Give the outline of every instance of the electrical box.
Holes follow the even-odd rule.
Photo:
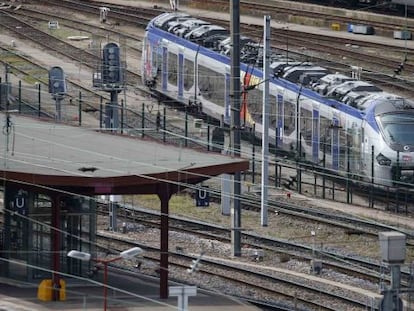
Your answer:
[[[411,32],[407,30],[402,30],[404,31],[394,31],[393,35],[394,39],[407,40],[411,40],[412,38]]]
[[[397,264],[405,262],[406,250],[406,235],[399,232],[393,231],[388,232],[379,232],[379,237],[382,261],[392,264]]]

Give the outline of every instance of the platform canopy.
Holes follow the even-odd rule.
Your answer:
[[[247,159],[234,158],[211,152],[201,152],[186,148],[182,148],[146,140],[140,138],[102,132],[97,130],[71,126],[14,115],[11,118],[12,126],[8,128],[4,127],[1,134],[0,169],[0,176],[8,182],[24,183],[28,185],[61,189],[76,193],[89,195],[110,194],[146,194],[157,193],[160,184],[174,184],[184,188],[188,184],[195,184],[214,176],[226,173],[230,174],[248,169],[249,163]]]

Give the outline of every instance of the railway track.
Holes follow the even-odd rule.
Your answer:
[[[19,29],[17,35],[23,33],[26,40],[32,39],[36,42],[44,42],[44,47],[59,54],[63,51],[63,55],[73,61],[88,67],[93,71],[100,60],[101,56],[76,47],[32,25],[53,18],[58,19],[69,27],[85,32],[92,31],[93,25],[51,14],[38,12],[34,9],[20,9],[12,15],[8,15],[9,19],[2,19],[1,23],[5,23],[9,30],[14,33],[14,29]],[[157,123],[155,114],[132,108],[126,108],[122,110],[121,133],[126,132],[131,135],[140,136],[177,145],[181,144],[184,137],[188,138],[186,145],[197,148],[206,149],[206,143],[189,134],[181,127],[176,126],[165,119],[162,128],[156,131]],[[103,102],[109,100],[108,95],[104,95],[91,87],[88,87],[83,83],[71,79],[67,79],[73,90],[68,96],[75,101],[75,105],[85,112],[95,113],[96,118],[100,118],[100,126],[102,126]],[[13,49],[4,47],[3,51],[12,59],[3,58],[3,62],[12,68],[14,72],[29,78],[36,72],[37,82],[48,88],[48,68],[37,64],[34,60],[18,53]],[[129,53],[139,53],[141,49],[132,46],[139,46],[142,38],[136,35],[129,35],[119,30],[109,30],[104,31],[131,41]],[[127,87],[148,96],[149,90],[140,87],[140,74],[131,70],[126,73],[136,78],[132,83],[127,76]],[[44,109],[49,106],[49,113],[53,113],[55,104],[51,101]],[[105,37],[102,33],[98,36]],[[24,27],[19,26],[22,22]]]
[[[342,271],[352,275],[358,275],[362,278],[379,281],[382,266],[379,262],[378,257],[372,258],[356,254],[348,255],[342,250],[340,245],[330,245],[328,240],[316,247],[312,243],[310,237],[301,243],[287,239],[263,236],[243,229],[242,236],[242,243],[254,249],[261,249],[276,254],[310,262],[317,252],[317,256],[328,267]],[[366,221],[363,225],[360,220],[356,220],[356,228],[352,224],[354,217],[347,216],[339,217],[331,213],[320,211],[314,208],[302,207],[290,203],[288,209],[285,210],[279,206],[277,210],[280,216],[286,216],[290,219],[297,219],[301,223],[315,223],[319,226],[326,226],[326,230],[341,228],[345,234],[353,234],[362,237],[371,243],[377,243],[378,232],[385,231],[394,231],[399,229],[378,223]],[[221,242],[230,243],[231,237],[231,230],[226,226],[215,225],[204,221],[193,220],[177,216],[170,216],[170,225],[173,230],[196,235],[206,239],[216,240]],[[146,226],[159,228],[159,213],[144,209],[139,209],[132,207],[125,206],[121,209],[126,213],[122,216],[124,221],[131,224],[138,223]],[[414,245],[411,237],[407,234],[407,248],[411,249]],[[101,209],[100,214],[107,216],[107,211]],[[408,273],[404,273],[406,284],[408,283]],[[246,202],[242,199],[242,206]],[[274,206],[274,201],[269,206]]]
[[[154,9],[143,10],[135,8],[118,6],[114,6],[110,7],[115,15],[114,19],[121,21],[122,24],[142,25],[143,21],[146,23],[151,14],[158,14],[162,10],[158,8]],[[139,110],[130,110],[130,113],[126,113],[126,117],[122,122],[127,132],[131,134],[145,136],[144,131],[136,130],[144,124],[154,129],[157,128],[156,117],[152,114],[143,115]],[[169,141],[174,143],[181,142],[182,138],[189,136],[183,131],[170,125],[170,130],[165,127],[159,131],[152,131],[152,137],[159,140],[166,142],[169,135],[169,130],[173,131],[175,134],[169,137]],[[388,85],[406,90],[412,90],[412,83],[398,79],[394,80],[386,75],[380,75],[373,73],[372,75],[378,80],[383,81],[387,80]],[[96,97],[93,105],[87,103],[83,109],[86,111],[93,111],[103,113],[102,108],[102,97]],[[79,10],[86,14],[97,13],[99,6],[95,2],[91,2],[92,4],[83,3]],[[193,137],[190,144],[196,147],[205,148],[205,142],[200,141],[195,137]],[[20,11],[24,13],[26,9],[25,18],[30,18],[28,14],[32,14],[38,18],[41,14],[35,13],[33,9],[27,9],[22,8],[15,13]],[[94,25],[88,25],[79,21],[77,27],[83,31],[91,31]],[[46,15],[42,17],[43,22],[48,18],[58,18],[58,16],[50,13],[41,13]],[[126,34],[122,34],[129,40],[139,42],[140,38]],[[68,22],[71,26],[75,24],[77,20],[60,17],[64,22]],[[74,2],[69,1],[65,1],[61,4],[73,8]],[[286,36],[286,31],[280,30],[277,37]],[[114,35],[121,35],[119,31],[107,30]],[[316,36],[311,39],[321,42],[321,36]],[[145,12],[141,17],[135,14],[142,11]],[[330,41],[327,41],[326,46],[324,44],[323,49],[326,50]],[[343,70],[349,69],[348,65],[343,65]],[[76,61],[83,62],[82,58],[77,58]],[[44,1],[50,4],[55,3],[52,1]],[[381,63],[381,60],[376,60],[377,65]],[[332,66],[338,68],[338,62]],[[389,68],[393,68],[396,64],[391,64]],[[308,37],[310,34],[306,34],[301,38]],[[293,37],[300,37],[299,33]],[[257,31],[258,36],[262,31]],[[137,51],[132,50],[133,54]],[[24,16],[20,13],[20,17]],[[376,45],[377,50],[379,45]],[[76,98],[76,93],[73,98]],[[95,56],[95,62],[97,61]]]
[[[347,39],[318,34],[306,33],[282,27],[272,29],[272,46],[280,50],[290,48],[289,54],[303,60],[310,59],[332,70],[350,73],[350,66],[364,62],[362,78],[382,86],[386,85],[387,89],[391,91],[402,92],[411,96],[414,82],[406,79],[402,76],[395,76],[394,72],[405,58],[404,71],[409,72],[414,71],[414,66],[411,62],[414,50],[407,47],[403,49],[381,43],[367,42],[363,39]],[[157,7],[153,9],[143,9],[147,18],[142,19],[139,10],[135,7],[126,7],[105,2],[99,2],[98,6],[95,1],[83,4],[85,12],[97,12],[99,5],[104,5],[110,8],[114,14],[113,19],[121,23],[127,23],[141,27],[152,17],[165,11]],[[332,22],[360,23],[364,20],[338,16],[332,17],[332,13],[321,13],[317,15],[313,12],[284,7],[280,5],[255,3],[254,6],[255,10],[262,10],[268,14],[280,14],[280,10],[290,10],[288,14],[303,16],[310,14],[314,19],[327,20],[330,15],[329,22],[333,18],[340,18]],[[241,23],[241,31],[260,40],[263,35],[263,26]],[[388,33],[401,26],[391,22],[376,22],[374,26],[383,29],[388,29]],[[204,18],[227,28],[229,22],[218,19]],[[71,1],[67,0],[63,4],[71,6]],[[257,11],[246,10],[251,14],[258,14]],[[218,6],[223,6],[225,2],[217,1]],[[247,2],[242,2],[242,6],[250,7]],[[329,51],[330,56],[326,57],[326,51]],[[346,61],[337,61],[340,59],[346,59]],[[384,47],[388,52],[384,53]]]
[[[313,298],[309,300],[305,300],[305,298],[302,302],[305,304],[306,303],[312,302],[313,299],[315,299],[316,295],[320,294],[320,289],[319,292],[314,294]],[[264,287],[268,288],[269,287],[270,289],[270,283],[272,283],[277,282],[275,281],[281,282],[280,280],[272,279],[271,279],[269,284],[264,285]],[[322,308],[321,304],[317,305],[313,305],[313,307],[315,307]],[[290,299],[294,298],[295,296],[294,294],[290,294]],[[229,267],[225,267],[224,270],[225,271],[229,271]],[[182,266],[188,267],[188,263],[187,263]],[[338,308],[334,309],[327,309],[330,310],[338,310]],[[300,284],[296,284],[293,286],[297,286]],[[365,306],[366,306],[366,301],[364,306],[363,304],[362,307]],[[272,292],[271,292],[272,295],[276,293]],[[271,243],[276,243],[273,241],[271,241]],[[215,275],[219,274],[221,273],[215,273]],[[261,278],[260,281],[257,282],[261,282],[262,282]],[[358,304],[359,303],[361,307],[361,305],[360,302],[357,303]],[[248,276],[249,279],[252,277]],[[280,210],[280,207],[277,208]],[[280,292],[279,295],[282,295]],[[258,283],[256,282],[254,282],[254,283]],[[223,273],[223,270],[221,270],[222,271]]]
[[[235,296],[234,291],[227,289],[230,287],[239,289],[238,297],[247,300],[251,297],[256,297],[255,301],[265,302],[274,307],[285,307],[289,311],[295,305],[305,310],[315,310],[354,310],[365,309],[368,301],[372,303],[380,296],[374,292],[360,290],[331,281],[327,281],[313,276],[299,273],[295,274],[287,270],[260,266],[256,264],[245,262],[238,262],[217,257],[205,256],[201,257],[202,265],[195,274],[188,274],[187,270],[192,260],[196,259],[200,254],[186,254],[178,252],[170,252],[169,267],[169,274],[171,278],[180,281],[190,282],[202,288],[211,289],[211,287],[205,288],[206,284],[221,284],[221,293]],[[117,237],[112,234],[100,233],[98,245],[116,251],[135,246],[141,247],[145,252],[140,271],[152,271],[156,276],[159,254],[159,248],[150,246],[147,244],[137,243],[133,240],[122,237]],[[205,284],[204,279],[210,279]],[[369,310],[378,310],[375,307]]]
[[[289,55],[296,55],[303,60],[308,59],[312,53],[311,59],[316,60],[323,65],[336,71],[340,71],[348,73],[353,59],[355,64],[364,59],[364,69],[362,78],[381,85],[386,85],[387,90],[402,92],[411,96],[414,82],[393,75],[394,72],[406,55],[409,61],[414,53],[413,49],[407,48],[402,51],[397,51],[395,46],[387,46],[382,44],[362,42],[361,40],[355,40],[305,33],[298,31],[273,28],[272,33],[273,45],[281,49],[288,39],[290,47]],[[83,2],[77,9],[85,13],[94,14],[98,12],[99,6],[103,4],[111,8],[111,16],[118,23],[133,25],[137,27],[143,27],[148,21],[152,17],[163,11],[159,8],[151,9],[131,7],[125,7],[103,2],[97,3],[92,1],[87,3]],[[256,34],[256,38],[261,38],[263,31],[261,25],[248,25],[242,24],[242,28],[244,33]],[[74,2],[67,0],[59,3],[60,6],[73,8]],[[353,47],[360,46],[372,50],[368,57],[365,51],[357,51]],[[407,61],[404,68],[407,72],[414,70],[414,65]],[[327,61],[326,55],[318,56],[318,54],[325,54],[328,49],[331,55],[331,61]],[[227,26],[222,20],[213,20],[209,19],[213,22]],[[383,51],[385,46],[390,52],[384,53],[379,53],[375,51]],[[342,59],[346,55],[347,62],[338,62],[338,59]],[[275,7],[268,12],[277,12],[278,7]],[[45,1],[44,3],[54,4],[54,1]],[[307,51],[302,51],[305,46]],[[380,56],[386,54],[386,56]]]

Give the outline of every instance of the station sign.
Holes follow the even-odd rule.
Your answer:
[[[196,190],[196,206],[199,207],[208,207],[209,205],[209,188],[208,186],[204,186],[201,188]]]

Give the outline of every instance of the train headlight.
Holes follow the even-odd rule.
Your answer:
[[[379,165],[386,166],[390,166],[391,164],[391,160],[382,154],[381,153],[377,155],[376,159]]]

